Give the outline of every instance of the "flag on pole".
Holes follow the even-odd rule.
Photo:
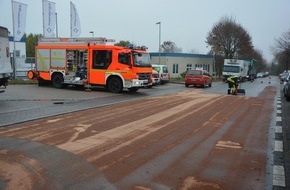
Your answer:
[[[76,10],[75,6],[71,1],[70,4],[70,8],[71,16],[70,20],[71,19],[70,23],[71,31],[71,37],[79,37],[80,33],[81,33],[81,29],[80,22],[77,10]]]
[[[56,26],[56,16],[55,7],[55,3],[50,1],[44,0],[42,1],[43,9],[43,33],[44,37],[54,37],[55,35],[54,31]]]
[[[25,4],[14,1],[12,1],[13,26],[14,40],[15,41],[20,41],[25,32],[26,23],[26,19],[27,5]]]

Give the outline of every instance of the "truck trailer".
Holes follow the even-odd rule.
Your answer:
[[[8,81],[13,71],[10,60],[9,40],[9,33],[7,28],[0,26],[0,93],[5,92],[6,86],[8,85]]]
[[[150,80],[152,74],[152,70],[149,53],[145,46],[139,47],[129,46],[131,47],[123,47],[107,44],[114,41],[114,40],[92,37],[94,38],[44,38],[40,39],[36,48],[36,63],[35,70],[28,71],[28,78],[38,80],[38,85],[51,84],[57,88],[63,88],[69,85],[82,86],[104,86],[108,91],[116,93],[120,92],[124,89],[134,92],[143,87],[147,86]]]

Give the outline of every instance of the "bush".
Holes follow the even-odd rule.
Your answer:
[[[183,78],[185,78],[186,72],[188,71],[185,71],[183,72],[179,75]]]

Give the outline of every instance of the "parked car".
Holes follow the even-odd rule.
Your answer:
[[[257,74],[257,78],[263,78],[264,77],[264,73],[260,72],[258,73]]]
[[[158,72],[159,73],[160,83],[161,84],[163,84],[169,82],[170,78],[170,76],[168,72],[168,66],[166,65],[160,65],[152,64],[152,68]]]
[[[286,78],[285,78],[283,91],[284,93],[284,95],[287,101],[290,101],[290,75],[289,72]]]
[[[188,87],[191,85],[195,86],[199,86],[206,87],[206,86],[211,87],[212,85],[212,78],[210,74],[205,70],[195,69],[190,69],[192,70],[188,70],[185,76],[185,86]]]
[[[282,84],[286,79],[287,75],[288,77],[289,71],[284,71],[283,73],[279,74],[280,83]]]
[[[263,76],[265,77],[269,77],[270,75],[270,73],[266,71],[266,73],[265,71]]]

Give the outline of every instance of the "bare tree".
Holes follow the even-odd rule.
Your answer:
[[[278,55],[282,53],[286,53],[289,57],[290,55],[290,28],[288,32],[283,33],[281,37],[275,40],[275,47],[272,48],[274,49],[272,49],[275,55]]]
[[[275,39],[275,43],[274,47],[271,47],[271,49],[276,59],[277,59],[280,66],[281,67],[286,69],[287,71],[290,59],[290,28],[289,31],[286,32],[282,34],[283,35],[279,38]],[[286,63],[285,67],[284,64],[284,63]]]
[[[263,58],[263,54],[261,50],[255,49],[254,49],[252,53],[251,53],[249,57],[256,60],[257,61],[257,65],[256,67],[257,71],[266,71],[267,69],[267,61]]]
[[[217,54],[221,55],[225,58],[243,57],[247,57],[252,53],[253,49],[252,41],[251,37],[247,31],[239,24],[236,23],[232,18],[224,17],[218,22],[218,23],[214,25],[212,29],[208,34],[206,38],[206,42],[211,48],[211,52],[215,52],[215,54]]]
[[[161,46],[161,52],[168,53],[181,53],[182,51],[182,49],[177,47],[175,43],[171,41],[164,41],[162,45]]]

